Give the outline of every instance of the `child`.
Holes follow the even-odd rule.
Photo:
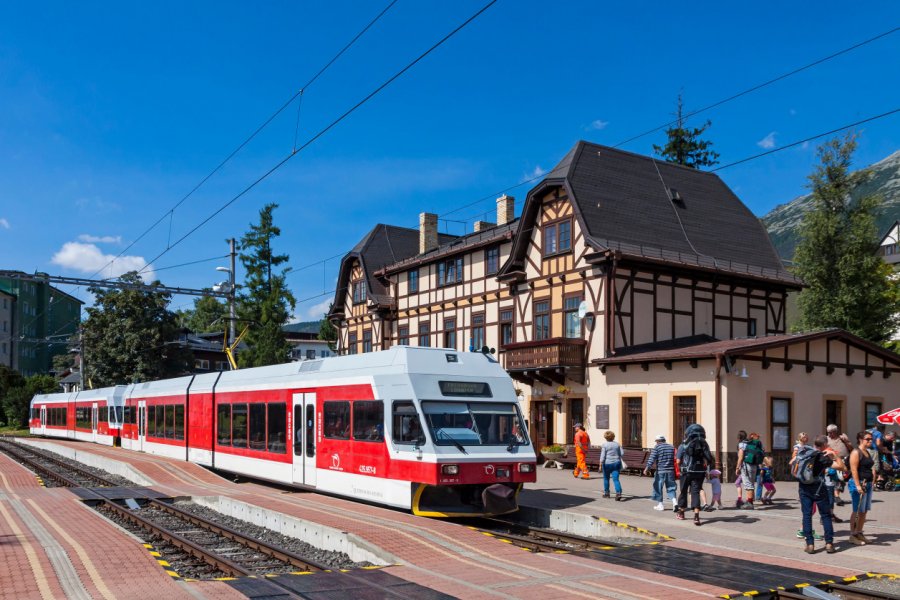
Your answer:
[[[716,504],[720,510],[722,508],[721,489],[721,471],[717,469],[711,469],[708,474],[708,476],[711,486],[712,495],[710,504],[706,510],[711,511],[716,510]]]
[[[774,484],[774,478],[772,474],[773,460],[771,455],[766,455],[761,466],[761,475],[762,485],[765,490],[764,494],[762,498],[762,503],[768,505],[773,505],[772,498],[776,492],[776,488]]]

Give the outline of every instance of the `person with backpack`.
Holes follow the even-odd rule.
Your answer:
[[[833,542],[834,533],[831,512],[831,500],[828,496],[833,493],[825,484],[826,471],[830,468],[840,470],[844,468],[843,460],[828,446],[826,435],[818,435],[814,441],[814,447],[806,446],[800,447],[791,462],[791,473],[798,482],[799,499],[801,503],[803,532],[806,546],[804,551],[809,554],[815,553],[812,519],[814,507],[817,507],[824,530],[825,549],[828,554],[836,552]]]
[[[763,448],[758,433],[752,432],[748,438],[739,442],[736,475],[741,477],[747,498],[745,503],[739,496],[736,507],[754,509],[754,493],[759,469],[763,456]],[[739,434],[739,440],[742,434],[747,435],[742,430]]]
[[[676,459],[681,471],[681,481],[677,517],[680,521],[685,519],[684,513],[687,506],[687,495],[689,490],[691,495],[691,507],[694,513],[694,524],[699,526],[701,506],[700,492],[707,472],[715,464],[706,439],[705,430],[700,424],[690,424],[685,431],[684,441],[679,447]]]

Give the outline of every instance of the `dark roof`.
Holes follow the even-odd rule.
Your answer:
[[[378,304],[389,304],[392,300],[386,285],[374,274],[385,267],[418,254],[419,248],[419,230],[383,224],[377,224],[342,260],[334,302],[330,315],[340,314],[343,309],[346,287],[349,283],[351,266],[355,259],[359,259],[367,282],[367,297]],[[443,245],[455,240],[457,236],[438,233],[438,244]]]
[[[900,356],[881,347],[842,329],[827,329],[815,332],[792,334],[782,334],[756,338],[742,338],[723,340],[713,340],[705,336],[676,339],[653,345],[636,346],[614,356],[595,359],[591,362],[597,365],[649,363],[682,360],[709,359],[721,354],[735,356],[768,349],[782,347],[823,338],[840,339],[848,344],[869,352],[895,364],[900,365]]]
[[[531,199],[550,185],[565,185],[590,244],[601,251],[610,250],[636,258],[750,275],[796,285],[800,282],[784,269],[763,225],[717,175],[580,140],[529,194],[522,219],[537,217],[537,200]],[[526,249],[517,243],[518,252],[510,264],[520,262]],[[676,190],[680,200],[670,200]]]

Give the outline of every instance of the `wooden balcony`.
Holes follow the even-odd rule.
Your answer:
[[[504,366],[512,378],[530,385],[537,381],[550,385],[555,384],[564,385],[566,379],[581,383],[585,382],[586,352],[586,341],[581,339],[553,338],[547,340],[513,343],[502,347]]]

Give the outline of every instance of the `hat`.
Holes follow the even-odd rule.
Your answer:
[[[583,427],[582,423],[578,422],[579,423],[575,423],[573,427],[576,428],[581,428]]]
[[[709,475],[712,476],[719,476],[721,475],[721,471],[718,469],[712,469],[709,471]]]
[[[826,431],[829,432],[833,431],[837,431],[838,429],[837,425],[833,424],[829,424],[826,428]]]
[[[655,441],[666,441],[666,439],[665,435],[661,434],[660,434],[656,436]]]

